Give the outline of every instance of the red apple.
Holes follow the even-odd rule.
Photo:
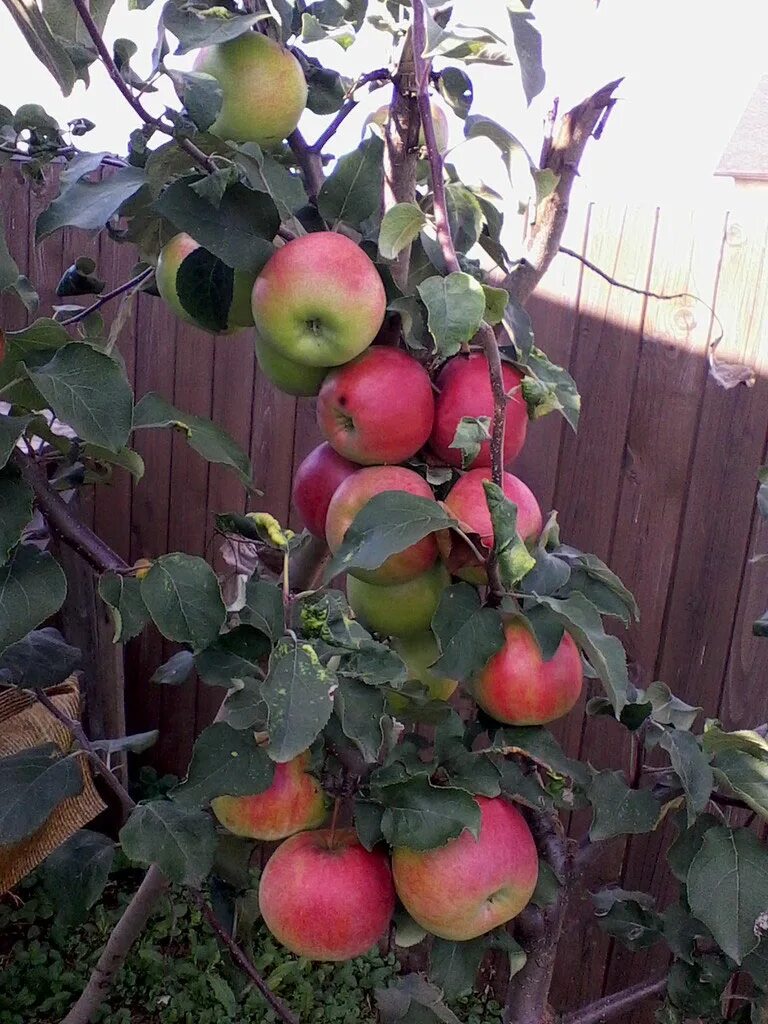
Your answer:
[[[326,815],[326,801],[318,780],[308,772],[310,757],[307,751],[288,762],[276,764],[273,781],[266,791],[249,796],[220,796],[211,801],[211,809],[221,824],[235,835],[266,841],[279,840],[305,829],[315,828],[322,823]]]
[[[386,297],[382,280],[373,262],[355,242],[340,233],[324,231],[308,234],[290,241],[275,252],[256,279],[252,297],[252,312],[258,330],[263,339],[291,361],[311,366],[337,366],[347,362],[366,349],[378,332],[385,315]]]
[[[483,484],[492,478],[491,469],[477,468],[469,471],[460,477],[447,496],[444,503],[449,512],[456,518],[465,533],[479,535],[481,547],[491,551],[494,541],[493,527]],[[466,543],[454,531],[441,531],[437,538],[441,553],[452,574],[476,584],[483,585],[487,582],[486,570]],[[518,478],[505,471],[503,487],[506,497],[517,505],[517,532],[525,542],[536,539],[543,525],[542,515],[537,501],[531,490]]]
[[[566,632],[553,656],[545,662],[535,638],[523,621],[512,618],[504,626],[505,645],[493,656],[472,683],[471,690],[479,706],[497,721],[507,724],[525,726],[549,723],[567,714],[576,704],[581,694],[583,679],[583,670],[578,648],[572,637]]]
[[[328,830],[303,832],[285,841],[270,858],[262,874],[259,889],[259,905],[265,923],[277,940],[295,954],[314,960],[341,961],[353,958],[369,951],[386,932],[395,907],[395,896],[388,859],[383,850],[366,851],[352,829],[340,829],[333,834]]]
[[[487,363],[483,353],[473,353],[468,356],[459,355],[450,360],[441,371],[436,380],[438,395],[435,402],[435,421],[429,444],[433,452],[448,466],[462,467],[462,454],[459,448],[450,448],[462,417],[493,417],[494,405]],[[507,363],[502,363],[502,372],[506,393],[517,389],[506,405],[504,453],[504,464],[509,465],[519,453],[525,441],[528,419],[526,404],[519,389],[522,377],[518,371]],[[490,444],[486,441],[482,445],[479,453],[470,465],[474,467],[491,466]]]
[[[319,539],[325,539],[325,527],[328,508],[331,500],[338,487],[349,477],[359,469],[356,465],[339,455],[329,444],[324,442],[311,451],[300,464],[295,474],[293,484],[293,502],[307,530]]]
[[[338,488],[330,501],[326,521],[326,540],[333,553],[339,549],[346,533],[357,514],[370,499],[383,492],[400,491],[426,498],[433,498],[432,492],[425,480],[416,473],[403,467],[374,466],[362,469],[346,479]],[[434,562],[437,556],[437,543],[433,535],[429,535],[400,552],[392,555],[377,569],[351,569],[350,574],[367,582],[382,585],[406,582],[426,571]]]
[[[403,351],[392,347],[372,347],[350,362],[328,373],[320,390],[317,405],[317,421],[323,436],[341,455],[363,465],[393,464],[407,460],[425,444],[431,433],[434,414],[434,401],[429,374],[418,361]]]
[[[403,847],[393,849],[392,866],[397,894],[411,917],[428,932],[452,941],[466,941],[488,932],[517,916],[529,902],[536,886],[538,874],[538,857],[534,839],[522,814],[502,798],[475,797],[481,811],[481,825],[478,839],[466,831],[440,848],[427,851],[416,851]]]
[[[432,568],[412,579],[402,583],[384,586],[364,582],[349,575],[346,582],[347,596],[350,606],[358,619],[367,629],[381,634],[402,637],[421,633],[429,628],[443,590],[450,582],[450,575],[442,564],[438,562]]]

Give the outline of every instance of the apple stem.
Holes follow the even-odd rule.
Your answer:
[[[337,822],[340,805],[340,797],[335,797],[331,820],[330,829],[329,840],[328,844],[330,849],[334,849],[335,845],[335,838]]]

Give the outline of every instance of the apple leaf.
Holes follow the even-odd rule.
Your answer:
[[[486,939],[482,936],[469,941],[457,942],[436,938],[432,945],[430,978],[442,989],[444,997],[449,1000],[455,1000],[473,988],[478,970],[486,950]]]
[[[185,806],[204,806],[219,795],[248,796],[264,792],[271,786],[274,776],[274,764],[263,747],[257,744],[252,732],[245,730],[236,730],[224,722],[216,722],[201,732],[196,740],[186,778],[171,793],[172,798]]]
[[[183,72],[175,70],[169,73],[177,94],[182,102],[191,121],[201,131],[205,131],[211,127],[220,112],[223,96],[223,90],[218,80],[211,75],[197,71]]]
[[[465,121],[464,134],[467,139],[484,138],[494,144],[501,154],[510,182],[517,197],[519,206],[523,208],[527,205],[528,201],[536,196],[535,180],[533,176],[534,164],[525,148],[517,138],[505,128],[490,118],[480,115],[469,115]]]
[[[639,620],[639,609],[635,598],[618,577],[596,555],[583,553],[565,545],[555,548],[555,555],[571,567],[571,582],[569,590],[582,592],[601,613],[612,615],[621,619],[628,626],[632,619]]]
[[[504,760],[500,762],[501,784],[501,792],[510,799],[536,810],[545,811],[551,811],[553,807],[553,800],[539,782],[536,774],[529,774],[521,764],[514,760]]]
[[[670,845],[667,856],[667,862],[672,873],[680,882],[685,883],[690,866],[703,841],[704,834],[711,828],[719,826],[722,821],[711,814],[701,814],[692,825],[686,828],[687,815],[681,811],[674,816],[674,824],[679,831],[677,836]]]
[[[376,569],[392,554],[402,551],[432,533],[451,526],[455,522],[441,506],[433,500],[399,491],[387,491],[376,495],[363,506],[348,529],[341,545],[325,571],[326,580],[354,568]]]
[[[486,302],[484,318],[488,324],[495,325],[499,323],[503,320],[509,298],[508,294],[505,289],[482,285]]]
[[[43,887],[56,904],[56,922],[66,929],[85,922],[89,911],[100,897],[107,883],[115,856],[115,843],[104,834],[84,829],[80,829],[47,857],[42,866]]]
[[[42,551],[31,545],[19,545],[12,553],[8,562],[0,567],[0,652],[22,638],[59,610],[65,599],[67,591],[67,581],[62,569],[50,553]]]
[[[587,791],[587,796],[594,812],[589,834],[593,843],[619,835],[645,833],[655,830],[663,814],[661,804],[649,791],[632,789],[627,785],[620,771],[596,771],[592,768],[592,778]]]
[[[65,96],[69,96],[78,77],[77,71],[71,57],[63,43],[52,31],[47,20],[34,0],[6,0],[5,5],[32,52],[50,73]]]
[[[437,86],[438,92],[458,117],[465,119],[469,112],[473,98],[473,84],[466,72],[459,68],[450,66],[440,70]]]
[[[480,236],[484,222],[483,210],[476,196],[464,185],[457,183],[451,183],[446,186],[446,203],[451,233],[457,252],[464,254],[476,244]],[[506,305],[506,292],[504,292]]]
[[[51,627],[28,632],[25,637],[8,646],[0,655],[0,684],[8,684],[26,688],[43,688],[56,685],[65,679],[80,666],[82,659],[81,651],[65,642],[59,631]]]
[[[386,714],[385,698],[381,691],[353,679],[341,679],[334,700],[335,710],[345,736],[353,742],[366,762],[371,764],[376,762],[383,740],[382,720]]]
[[[20,437],[32,419],[31,415],[21,416],[12,416],[0,415],[0,470],[4,469]]]
[[[72,227],[87,230],[100,230],[116,213],[125,201],[134,195],[146,182],[145,173],[142,168],[130,166],[120,168],[104,176],[101,181],[78,180],[62,190],[60,194],[36,219],[35,236],[38,243],[54,232],[64,227]]]
[[[383,182],[383,141],[377,136],[371,136],[362,141],[357,149],[339,159],[332,173],[323,183],[318,196],[318,209],[321,216],[328,224],[333,225],[341,221],[356,229],[378,210]]]
[[[758,921],[763,919],[768,901],[768,852],[755,835],[747,829],[716,827],[707,831],[689,869],[687,877],[687,895],[692,913],[707,926],[723,952],[738,964],[757,947],[760,940]]]
[[[696,819],[706,809],[714,784],[713,772],[710,762],[710,756],[702,750],[698,739],[691,732],[655,725],[648,733],[649,742],[651,737],[668,753],[673,770],[678,777],[685,793],[689,827]]]
[[[509,9],[508,14],[512,29],[514,45],[518,60],[524,93],[529,106],[534,98],[542,92],[546,82],[546,77],[542,61],[542,42],[541,35],[534,24],[534,15],[528,10],[515,10]]]
[[[268,710],[262,695],[261,679],[253,677],[246,677],[233,680],[233,687],[225,699],[224,704],[224,720],[235,729],[249,729],[253,728],[259,731],[266,731]]]
[[[204,327],[214,333],[227,331],[234,286],[234,270],[201,246],[196,249],[183,259],[178,269],[175,282],[179,301],[186,312]]]
[[[463,343],[470,342],[479,329],[485,312],[485,294],[480,284],[468,274],[461,272],[454,272],[445,277],[433,276],[421,282],[416,288],[427,309],[429,330],[435,341],[438,353],[444,359],[457,353]]]
[[[456,838],[466,829],[477,837],[480,827],[480,808],[476,801],[463,789],[433,786],[425,776],[417,776],[405,782],[375,788],[375,796],[385,807],[381,825],[384,837],[391,846],[423,851],[443,846],[450,840]]]
[[[702,708],[689,705],[672,694],[668,686],[658,681],[652,683],[642,695],[651,706],[651,718],[660,725],[670,725],[679,730],[690,730]],[[704,749],[709,749],[705,739],[703,740]]]
[[[147,866],[155,863],[172,882],[184,885],[198,886],[211,870],[216,848],[216,834],[210,815],[198,809],[190,810],[171,800],[155,800],[135,807],[119,835],[124,854],[131,860]]]
[[[246,143],[237,147],[237,151],[234,160],[242,169],[251,188],[270,196],[278,210],[281,220],[290,220],[298,210],[308,203],[307,195],[300,177],[292,173],[273,158],[263,152],[256,143]]]
[[[567,370],[551,362],[547,356],[539,349],[534,347],[524,361],[524,366],[527,371],[522,383],[522,394],[527,404],[529,417],[534,420],[554,411],[560,411],[575,433],[578,427],[581,405],[581,399],[575,382]]]
[[[139,635],[150,620],[149,612],[142,597],[140,580],[135,577],[110,572],[100,577],[98,587],[99,596],[109,606],[115,630],[114,643],[125,642]]]
[[[194,657],[190,651],[182,650],[174,654],[156,669],[151,677],[150,682],[157,685],[174,686],[181,685],[189,679],[195,667]]]
[[[153,563],[147,574],[141,581],[141,596],[155,624],[164,637],[170,640],[190,644],[195,651],[205,648],[217,638],[226,616],[226,612],[215,573],[202,558],[179,553],[163,555]]]
[[[547,770],[551,774],[567,776],[580,785],[586,785],[590,778],[588,769],[584,764],[565,755],[560,745],[551,732],[540,726],[506,726],[495,733],[491,750],[506,754],[521,754]]]
[[[83,786],[82,766],[78,755],[62,757],[59,749],[53,742],[0,758],[0,848],[17,843],[36,832],[60,803],[79,794]]]
[[[215,7],[203,15],[194,8],[189,9],[171,1],[164,5],[161,18],[162,25],[178,39],[177,55],[183,55],[194,49],[220,44],[238,37],[253,28],[259,22],[272,16],[266,13],[235,14],[223,6]]]
[[[483,27],[464,25],[453,21],[445,28],[441,27],[427,10],[427,47],[424,57],[441,57],[458,59],[468,63],[483,63],[505,65],[511,64],[511,60],[507,45],[503,39],[491,30]]]
[[[735,750],[743,751],[759,758],[768,758],[768,741],[759,733],[753,730],[739,730],[731,732],[727,732],[722,729],[719,722],[706,722],[702,739],[703,749],[717,754],[724,751]]]
[[[332,710],[332,693],[338,682],[332,671],[324,667],[310,644],[287,641],[279,644],[273,651],[268,675],[261,687],[261,695],[268,709],[269,754],[276,762],[287,762],[309,747],[328,721]]]
[[[484,481],[483,485],[494,532],[494,550],[502,583],[511,590],[535,565],[535,560],[531,555],[517,530],[517,506],[507,498],[502,489],[492,481]]]
[[[209,685],[231,687],[235,680],[258,676],[261,672],[260,663],[267,658],[271,650],[271,645],[262,631],[250,625],[243,624],[230,631],[219,636],[216,641],[195,656],[195,667],[202,681]]]
[[[380,226],[378,245],[381,256],[385,259],[394,260],[400,251],[410,244],[418,235],[427,222],[427,218],[416,204],[404,202],[395,204],[385,213]]]
[[[410,1024],[460,1024],[459,1019],[443,1001],[443,994],[441,989],[429,982],[424,975],[414,973],[400,976],[386,987],[375,989],[375,997],[381,1024]]]
[[[768,820],[768,758],[754,756],[748,752],[732,749],[722,751],[715,755],[713,762],[714,774],[718,784],[737,797],[741,799],[765,820]]]
[[[477,589],[463,582],[445,588],[432,621],[432,627],[441,651],[440,657],[432,667],[432,671],[439,676],[447,676],[461,681],[469,679],[484,667],[490,658],[500,650],[504,642],[504,635],[501,615],[497,609],[482,607]]]
[[[662,938],[662,919],[653,909],[653,899],[642,892],[626,891],[618,887],[598,891],[592,895],[599,926],[608,934],[618,939],[628,948],[634,951],[650,947]]]
[[[284,610],[281,590],[276,585],[252,576],[247,582],[245,590],[245,603],[238,613],[241,622],[252,626],[273,641],[277,641],[284,634]]]
[[[0,471],[0,564],[7,560],[13,548],[19,543],[23,532],[33,516],[33,492],[15,468],[9,467]]]
[[[462,469],[468,469],[480,453],[482,444],[490,440],[491,436],[490,432],[491,418],[487,416],[473,417],[465,416],[460,419],[455,432],[454,437],[449,447],[460,450],[462,454]]]
[[[133,395],[123,369],[116,360],[85,343],[74,342],[59,348],[48,363],[36,369],[28,368],[28,375],[60,420],[71,426],[81,439],[115,452],[125,446],[132,427]]]

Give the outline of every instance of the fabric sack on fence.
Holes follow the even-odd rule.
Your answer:
[[[17,843],[0,847],[0,893],[8,890],[36,867],[54,850],[106,808],[94,784],[86,755],[80,756],[83,786],[80,793],[64,801],[55,808],[40,828]],[[0,693],[0,758],[52,743],[64,752],[70,749],[72,741],[67,729],[30,695],[15,688]],[[56,706],[73,719],[80,720],[80,693],[77,679],[71,677],[64,682],[44,691]]]

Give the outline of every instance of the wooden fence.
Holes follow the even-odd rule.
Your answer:
[[[764,461],[768,428],[768,310],[768,203],[764,214],[703,210],[589,208],[572,212],[566,243],[618,280],[645,291],[694,293],[703,300],[660,301],[613,287],[571,256],[559,255],[530,305],[538,343],[556,361],[569,366],[583,396],[582,423],[577,436],[554,414],[531,426],[528,443],[514,470],[534,488],[543,509],[558,508],[564,540],[605,559],[637,596],[643,618],[625,634],[633,676],[642,684],[661,678],[679,695],[734,728],[768,720],[768,643],[751,637],[751,621],[762,612],[768,592],[765,568],[749,563],[754,552],[768,549],[768,528],[755,514],[756,468]],[[177,321],[156,298],[141,296],[119,343],[137,396],[157,390],[183,410],[215,419],[251,454],[262,508],[294,523],[289,501],[292,470],[318,439],[311,402],[280,395],[258,373],[248,332],[216,340]],[[245,508],[243,492],[234,477],[200,459],[178,435],[143,431],[135,443],[146,463],[146,476],[138,486],[121,474],[89,502],[85,514],[105,539],[130,561],[172,550],[211,554],[214,512]],[[164,689],[148,679],[172,649],[151,629],[126,650],[129,730],[161,729],[153,760],[161,769],[178,771],[187,763],[194,737],[214,715],[221,692],[198,685]],[[34,219],[49,197],[32,192],[8,169],[1,175],[6,227],[13,254],[41,291],[41,311],[49,312],[61,269],[79,255],[92,255],[110,286],[128,277],[135,256],[105,239],[66,231],[33,246]],[[658,950],[629,955],[593,927],[586,905],[564,936],[555,994],[558,1006],[573,1007],[658,970],[665,963]],[[638,839],[604,857],[587,881],[591,889],[617,879],[627,889],[651,887],[664,902],[673,890],[660,853],[667,831]],[[628,764],[625,731],[587,720],[577,710],[556,730],[569,751],[602,768]],[[707,306],[715,307],[724,333],[718,356],[754,367],[755,387],[721,388],[708,373],[707,346],[718,331]],[[25,316],[16,301],[3,296],[1,323],[19,327]],[[650,1023],[653,1014],[640,1011],[631,1019]]]

